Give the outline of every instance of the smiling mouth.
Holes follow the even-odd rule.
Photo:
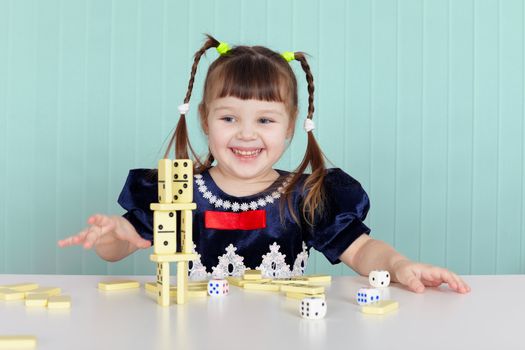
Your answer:
[[[261,153],[262,149],[244,150],[242,150],[234,148],[230,148],[231,150],[236,156],[246,158],[254,158],[258,156]]]

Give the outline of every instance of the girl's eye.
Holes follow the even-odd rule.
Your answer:
[[[232,116],[224,116],[220,118],[222,119],[220,120],[223,120],[227,122],[232,122],[234,121],[234,117]]]
[[[268,118],[260,118],[259,120],[262,124],[266,124],[273,123],[273,120],[272,120]]]

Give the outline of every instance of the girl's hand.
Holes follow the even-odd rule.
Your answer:
[[[411,290],[417,293],[422,293],[425,289],[425,287],[435,287],[439,286],[443,283],[447,283],[451,289],[459,293],[468,293],[471,289],[461,278],[454,273],[442,268],[425,264],[415,263],[407,260],[403,260],[394,264],[394,268],[392,272],[393,277],[400,283],[406,286]]]
[[[100,214],[96,214],[88,218],[87,222],[89,226],[77,234],[58,241],[59,247],[65,247],[75,245],[82,245],[86,249],[90,249],[98,243],[112,243],[119,240],[129,242],[129,244],[138,248],[147,248],[151,245],[150,241],[144,239],[139,235],[131,224],[124,218],[120,216],[109,216]]]

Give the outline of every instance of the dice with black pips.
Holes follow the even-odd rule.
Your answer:
[[[312,297],[302,298],[299,310],[302,318],[309,319],[321,319],[325,317],[327,311],[327,307],[326,300],[323,298]]]
[[[369,277],[369,282],[372,287],[377,288],[385,288],[389,286],[390,282],[390,274],[388,271],[380,270],[374,270],[370,272]]]

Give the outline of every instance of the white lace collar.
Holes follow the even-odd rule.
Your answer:
[[[221,208],[226,210],[230,210],[234,212],[242,211],[255,210],[265,207],[268,203],[273,203],[276,199],[280,198],[285,186],[288,184],[291,179],[292,174],[274,191],[258,198],[254,198],[249,201],[244,201],[246,202],[225,200],[217,195],[211,192],[206,184],[202,174],[196,174],[194,177],[200,193],[202,194],[203,198],[208,200],[210,204],[214,205],[217,208]]]

